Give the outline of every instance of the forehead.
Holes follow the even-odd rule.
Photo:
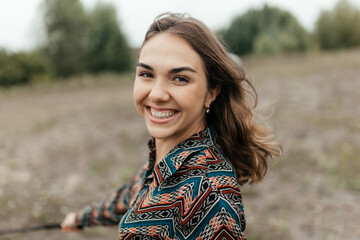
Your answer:
[[[176,67],[189,66],[195,68],[195,70],[200,70],[204,71],[204,66],[203,61],[199,54],[194,50],[188,42],[179,36],[174,34],[168,33],[161,33],[156,35],[151,38],[146,42],[141,50],[139,57],[139,62],[144,63],[151,65],[158,65],[170,67]]]

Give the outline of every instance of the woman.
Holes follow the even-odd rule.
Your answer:
[[[122,187],[109,198],[96,206],[88,207],[77,213],[68,214],[62,223],[63,231],[75,231],[83,226],[96,225],[119,224],[118,239],[219,239],[244,239],[245,219],[239,186],[247,182],[258,182],[264,177],[267,167],[266,158],[281,154],[277,143],[271,142],[270,129],[263,128],[255,122],[249,97],[253,96],[256,104],[256,93],[240,66],[231,58],[223,46],[203,23],[193,18],[178,14],[163,14],[156,18],[146,34],[138,59],[133,93],[137,111],[144,119],[148,130],[152,138],[149,142],[150,153],[149,160],[128,186]]]

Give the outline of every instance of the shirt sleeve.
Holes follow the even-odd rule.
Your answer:
[[[81,210],[77,212],[76,219],[76,225],[79,226],[104,225],[117,225],[123,216],[128,210],[134,197],[139,189],[142,182],[145,166],[134,177],[129,185],[124,185],[101,202],[97,204],[91,206],[87,206]]]

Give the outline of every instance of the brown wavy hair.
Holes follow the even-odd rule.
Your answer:
[[[239,184],[259,182],[265,175],[267,171],[267,158],[281,155],[281,146],[277,143],[272,141],[271,129],[260,125],[257,121],[253,111],[257,103],[257,94],[252,84],[246,77],[243,69],[230,55],[226,48],[208,28],[200,21],[185,14],[169,13],[164,13],[155,18],[154,22],[147,31],[143,45],[152,37],[160,33],[165,32],[178,35],[189,43],[192,47],[201,57],[204,63],[208,82],[208,87],[213,88],[218,85],[221,85],[221,90],[215,101],[211,105],[211,109],[210,113],[206,114],[206,124],[214,128],[216,136],[216,142],[223,151],[235,168],[237,180]]]

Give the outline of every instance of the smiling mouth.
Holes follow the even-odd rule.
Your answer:
[[[157,119],[166,119],[171,117],[177,112],[175,111],[168,111],[170,110],[164,111],[158,111],[152,108],[148,107],[150,113],[152,117],[156,118]]]

